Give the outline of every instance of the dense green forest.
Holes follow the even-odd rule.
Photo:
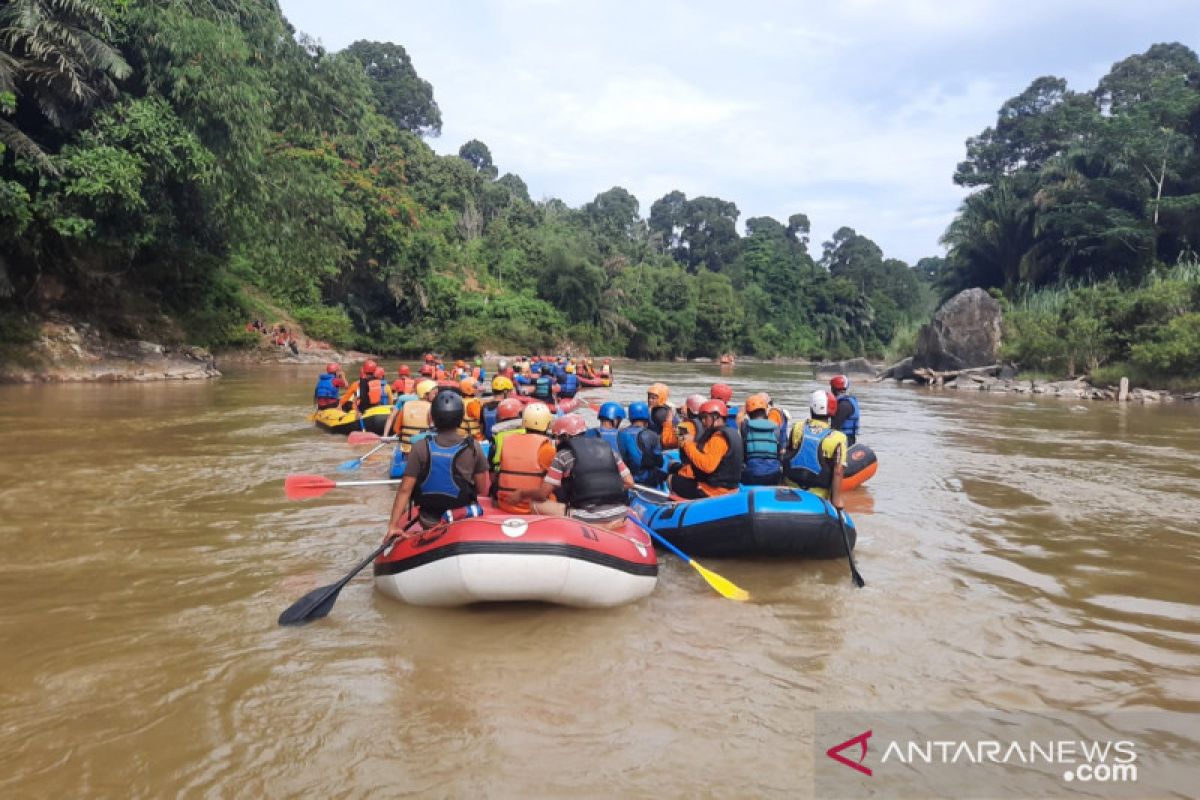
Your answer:
[[[944,237],[948,254],[911,265],[887,257],[872,240],[844,226],[811,258],[807,216],[746,218],[742,235],[734,202],[671,192],[644,209],[626,189],[613,187],[577,209],[555,199],[533,200],[520,176],[501,172],[484,142],[469,140],[452,156],[438,156],[425,141],[442,128],[434,93],[399,44],[360,41],[334,54],[290,28],[274,0],[11,0],[0,8],[0,338],[19,341],[37,315],[58,310],[90,319],[119,334],[182,338],[218,347],[250,342],[243,324],[270,304],[287,310],[315,338],[377,352],[516,350],[569,346],[647,358],[738,352],[828,357],[901,352],[941,295],[969,286],[993,287],[1008,303],[1008,354],[1028,367],[1050,370],[1098,369],[1127,361],[1155,374],[1200,370],[1200,274],[1191,248],[1200,236],[1200,72],[1194,52],[1181,45],[1158,45],[1118,63],[1091,92],[1072,92],[1060,78],[1041,78],[1001,108],[997,124],[971,140],[953,180],[973,190]]]
[[[850,228],[839,229],[818,263],[808,255],[809,220],[798,213],[785,223],[765,217],[746,219],[744,237],[735,228],[740,213],[732,201],[673,192],[651,204],[646,220],[631,193],[616,186],[576,209],[556,199],[533,201],[519,175],[501,174],[484,142],[467,141],[456,156],[438,156],[422,138],[440,133],[441,111],[401,45],[361,41],[335,54],[294,32],[270,0],[15,0],[0,11],[0,140],[9,148],[0,165],[0,241],[4,254],[0,282],[10,335],[14,314],[59,309],[96,318],[116,330],[140,333],[165,311],[191,339],[214,345],[239,344],[257,298],[268,297],[294,315],[314,337],[376,351],[527,349],[571,345],[639,357],[714,354],[732,349],[761,355],[879,353],[899,328],[928,313],[933,294],[914,271]]]

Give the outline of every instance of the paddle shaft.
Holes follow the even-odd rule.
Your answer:
[[[853,583],[859,588],[865,587],[865,581],[857,570],[849,540],[848,533],[846,528],[842,509],[835,507],[847,556]]]

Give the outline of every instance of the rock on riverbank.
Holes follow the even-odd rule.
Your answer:
[[[37,338],[21,347],[12,361],[0,364],[0,382],[21,383],[46,382],[142,382],[162,380],[201,380],[220,377],[214,357],[204,348],[187,345],[165,345],[142,340],[116,338],[103,334],[89,323],[54,319],[40,322]]]

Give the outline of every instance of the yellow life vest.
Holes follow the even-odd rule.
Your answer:
[[[413,436],[432,430],[430,419],[430,411],[431,405],[429,401],[421,400],[413,400],[405,403],[402,410],[402,417],[400,429],[400,446],[403,453],[410,453]]]

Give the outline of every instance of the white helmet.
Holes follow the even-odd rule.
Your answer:
[[[810,409],[813,415],[825,417],[830,416],[836,408],[837,404],[837,399],[833,394],[825,390],[817,390],[812,393],[810,403]]]
[[[498,367],[497,371],[500,372],[504,371],[508,366],[509,362],[505,359],[501,358],[498,362]]]

